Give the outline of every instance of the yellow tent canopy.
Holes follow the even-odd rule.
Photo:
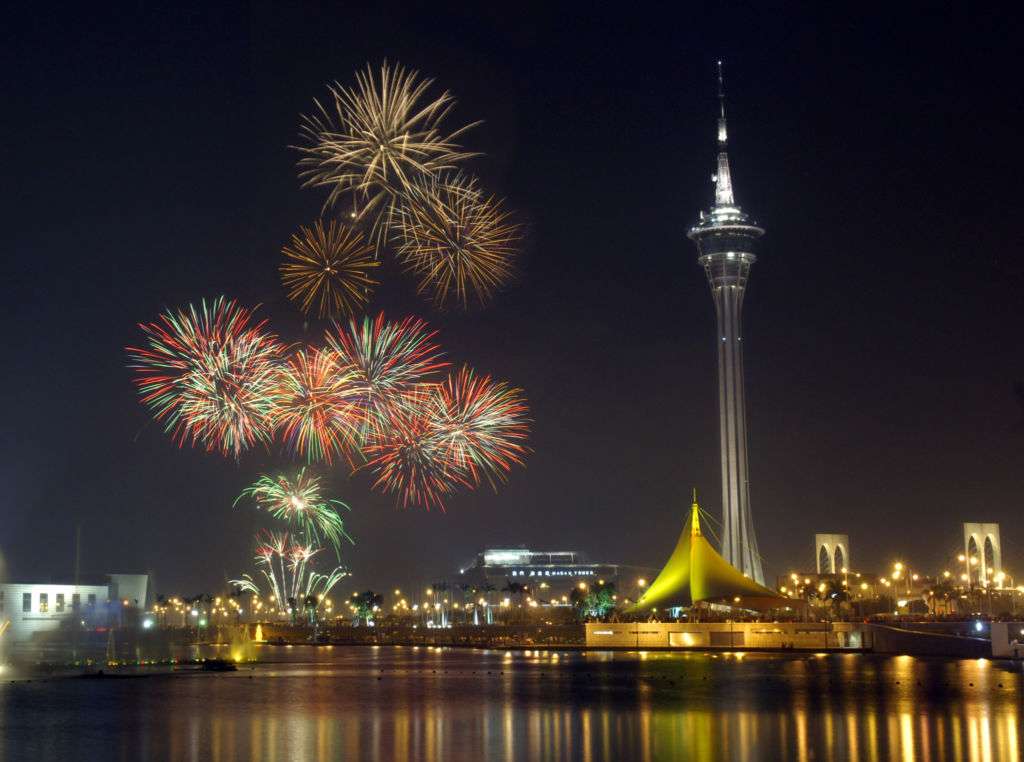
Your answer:
[[[634,609],[640,611],[685,606],[704,601],[726,603],[742,608],[763,609],[792,605],[792,601],[757,583],[730,564],[715,550],[701,532],[698,503],[695,494],[689,518],[670,557],[656,578],[641,596]]]

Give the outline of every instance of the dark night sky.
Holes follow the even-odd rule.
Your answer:
[[[79,18],[47,10],[13,24],[1,53],[5,77],[3,347],[3,553],[10,576],[28,579],[71,572],[75,523],[81,521],[84,570],[151,570],[160,591],[196,592],[248,569],[255,513],[230,507],[242,487],[281,458],[260,452],[236,462],[176,448],[136,400],[122,349],[164,308],[222,293],[256,304],[288,340],[303,337],[302,320],[285,298],[277,277],[280,246],[297,226],[317,218],[323,194],[298,188],[292,150],[299,116],[331,81],[386,57],[420,69],[459,97],[456,120],[487,120],[465,143],[488,154],[471,167],[530,222],[521,278],[484,311],[441,314],[422,302],[394,267],[371,307],[396,315],[419,313],[439,329],[449,357],[525,387],[532,406],[534,455],[497,495],[485,490],[452,500],[447,513],[396,511],[392,498],[369,492],[367,477],[336,476],[334,488],[354,509],[348,523],[359,544],[347,555],[358,584],[382,588],[439,578],[488,543],[584,550],[597,559],[658,566],[670,551],[694,485],[717,514],[719,490],[713,303],[685,230],[711,199],[715,57],[727,60],[733,170],[739,202],[769,230],[747,296],[745,336],[755,524],[770,573],[813,564],[812,532],[849,531],[855,567],[876,572],[899,556],[930,572],[955,553],[959,520],[1001,521],[1008,568],[1023,574],[1024,413],[1013,383],[1024,380],[1021,152],[1020,19],[935,9],[826,17],[706,4],[675,20],[658,12],[552,11],[518,19],[404,9],[282,11],[265,7],[177,10],[141,3],[114,11],[95,4]]]

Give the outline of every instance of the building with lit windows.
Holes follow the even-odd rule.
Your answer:
[[[77,583],[65,582],[33,583],[0,583],[0,626],[5,628],[4,638],[14,642],[29,641],[35,634],[57,629],[62,621],[73,616],[89,624],[109,624],[112,620],[119,620],[122,608],[145,608],[148,591],[148,574],[111,574],[93,578],[84,578]]]
[[[505,589],[510,581],[532,588],[544,585],[553,595],[565,593],[580,583],[600,582],[613,583],[622,591],[635,583],[635,579],[651,573],[653,569],[605,562],[593,562],[579,551],[535,551],[522,546],[485,549],[460,568],[459,583],[482,589],[490,588],[497,591]]]

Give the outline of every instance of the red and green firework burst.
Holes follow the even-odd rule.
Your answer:
[[[367,466],[374,475],[373,487],[387,493],[395,494],[401,507],[444,508],[444,499],[454,493],[458,487],[469,486],[460,471],[451,467],[443,441],[427,416],[419,412],[395,409],[385,424],[375,428],[365,449],[368,460]]]
[[[496,489],[498,481],[504,481],[513,464],[522,465],[528,449],[525,443],[529,434],[527,405],[521,389],[511,387],[505,382],[478,375],[469,366],[464,366],[435,389],[426,412],[436,436],[442,441],[448,463],[476,487],[484,478]]]
[[[275,397],[274,420],[276,430],[280,432],[287,447],[308,461],[322,461],[332,464],[336,455],[343,455],[351,464],[356,453],[364,419],[363,394],[355,372],[332,351],[313,348],[296,351],[283,366],[280,376],[280,386]]]
[[[513,464],[522,464],[528,449],[525,443],[528,436],[528,409],[521,390],[476,374],[467,366],[441,384],[431,385],[413,398],[416,403],[414,409],[396,409],[383,425],[377,427],[367,447],[368,467],[375,475],[374,487],[397,495],[401,506],[444,507],[444,499],[461,487],[476,488],[484,479],[495,488],[498,482],[504,481]]]
[[[252,312],[221,296],[211,301],[164,313],[157,323],[139,324],[145,335],[145,347],[127,347],[136,384],[144,402],[181,447],[187,442],[237,457],[257,443],[270,444],[283,347],[275,335],[264,332],[265,320],[252,325]]]
[[[326,336],[328,347],[336,354],[338,366],[349,368],[354,375],[354,382],[360,391],[366,416],[365,433],[383,424],[391,417],[395,408],[402,409],[410,407],[410,399],[417,394],[421,384],[436,372],[448,365],[441,358],[440,347],[434,342],[437,332],[429,330],[425,321],[409,316],[399,322],[387,322],[382,312],[374,319],[365,316],[360,324],[351,319],[347,325],[336,323]]]

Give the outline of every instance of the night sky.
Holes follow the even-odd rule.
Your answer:
[[[367,11],[331,4],[306,12],[255,6],[184,10],[140,3],[115,10],[94,3],[79,17],[45,9],[10,24],[2,53],[4,108],[3,448],[2,551],[9,577],[33,581],[71,574],[76,523],[82,524],[82,571],[150,571],[158,592],[210,591],[251,568],[251,539],[260,516],[231,502],[262,471],[288,461],[261,451],[235,461],[174,445],[137,400],[122,348],[140,340],[136,324],[192,300],[224,294],[255,305],[287,340],[319,339],[321,325],[305,329],[277,279],[281,246],[298,226],[316,220],[325,192],[300,189],[295,170],[298,119],[331,80],[349,83],[355,70],[385,58],[417,68],[459,98],[451,125],[485,119],[464,144],[487,155],[469,165],[489,189],[506,197],[530,227],[519,279],[484,310],[440,313],[416,295],[413,281],[391,265],[370,307],[396,317],[417,313],[439,329],[448,356],[525,388],[531,406],[533,455],[497,495],[486,489],[451,500],[447,513],[397,510],[393,498],[369,491],[369,477],[335,474],[333,492],[353,507],[348,525],[358,544],[346,556],[357,585],[384,588],[440,579],[487,544],[582,550],[596,560],[659,566],[671,551],[694,486],[712,514],[720,512],[714,312],[709,290],[685,231],[712,197],[716,57],[726,60],[732,167],[738,202],[768,229],[748,290],[744,317],[753,517],[769,575],[812,566],[814,531],[849,532],[854,567],[877,572],[898,558],[927,573],[947,566],[964,519],[1001,522],[1006,568],[1024,576],[1024,530],[1021,525],[1024,438],[1022,324],[1024,274],[1019,19],[938,9],[831,17],[708,5],[677,18],[620,4],[603,17],[591,7],[510,18],[394,6]]]

